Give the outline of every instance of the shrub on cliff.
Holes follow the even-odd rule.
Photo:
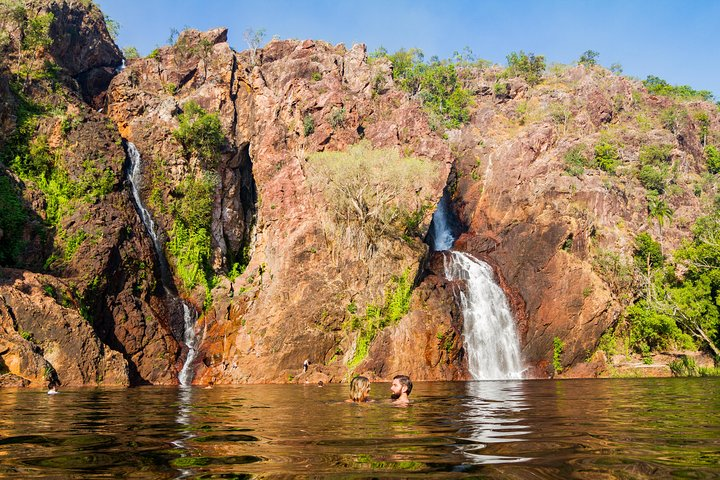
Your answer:
[[[363,141],[342,152],[321,152],[311,155],[307,173],[310,184],[324,193],[334,220],[356,244],[371,253],[375,251],[378,242],[385,238],[398,238],[405,234],[407,219],[420,212],[431,199],[432,192],[431,185],[437,177],[438,166],[429,160],[421,158],[403,156],[397,149],[373,149],[368,141]]]
[[[218,115],[208,113],[194,101],[190,101],[184,105],[184,110],[178,117],[179,126],[173,133],[174,138],[179,142],[187,154],[195,154],[205,161],[208,166],[214,167],[216,159],[224,144],[225,140]]]
[[[211,244],[210,232],[214,191],[218,181],[216,176],[206,172],[200,176],[190,176],[185,178],[178,187],[175,192],[176,199],[173,203],[172,210],[174,221],[168,244],[168,249],[175,259],[174,265],[176,273],[187,289],[191,289],[200,283],[207,288],[212,274],[210,266]]]
[[[705,154],[707,167],[709,172],[715,174],[720,172],[720,152],[717,147],[711,145],[705,146]]]
[[[527,54],[521,50],[520,52],[512,52],[506,56],[508,67],[504,74],[510,77],[522,77],[531,85],[537,85],[541,80],[546,67],[545,58],[541,55],[535,55],[532,53]]]
[[[462,85],[457,72],[458,63],[466,64],[468,62],[462,57],[457,57],[455,61],[431,59],[430,63],[425,63],[422,51],[418,49],[402,49],[388,56],[386,51],[379,51],[374,54],[378,57],[385,56],[392,61],[393,68],[392,72],[394,81],[400,88],[414,96],[418,96],[426,109],[436,119],[432,121],[433,129],[442,126],[446,128],[458,128],[469,121],[469,114],[468,107],[471,101],[471,95]]]
[[[617,147],[610,143],[603,141],[594,146],[594,158],[595,164],[599,169],[609,173],[614,173],[619,163],[620,157]]]
[[[709,101],[714,100],[712,92],[705,90],[696,90],[687,85],[675,86],[671,85],[666,81],[656,76],[650,75],[642,82],[650,94],[667,96],[685,100],[699,99]]]

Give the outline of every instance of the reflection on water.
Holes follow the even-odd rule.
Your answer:
[[[523,435],[529,434],[530,430],[521,413],[527,408],[523,391],[525,383],[521,381],[485,382],[468,382],[466,390],[466,398],[463,404],[467,410],[461,415],[460,422],[462,426],[459,430],[466,442],[457,447],[468,459],[469,463],[480,464],[507,463],[521,462],[529,459],[524,457],[489,455],[482,453],[489,443],[503,443],[523,441]]]
[[[340,477],[525,478],[715,478],[720,457],[720,379],[686,379],[563,381],[484,381],[464,383],[415,383],[411,405],[403,409],[383,400],[367,405],[345,404],[347,385],[312,386],[282,385],[201,388],[76,389],[50,397],[41,391],[0,390],[0,478],[167,478]],[[386,383],[373,387],[375,396],[389,391]]]

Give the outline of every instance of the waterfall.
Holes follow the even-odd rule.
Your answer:
[[[127,152],[130,162],[130,168],[128,176],[136,208],[142,222],[151,238],[160,266],[163,287],[167,295],[183,305],[184,329],[183,340],[188,349],[186,359],[177,379],[183,385],[190,385],[195,374],[191,369],[191,364],[196,356],[196,339],[194,330],[196,318],[196,313],[188,304],[174,293],[174,289],[169,288],[171,277],[167,261],[163,252],[162,244],[157,232],[154,220],[142,201],[140,190],[142,179],[142,165],[141,156],[135,145],[127,140]]]
[[[494,273],[489,265],[464,252],[451,251],[445,254],[444,261],[445,275],[448,280],[464,280],[466,287],[459,292],[460,304],[464,319],[464,344],[468,358],[468,368],[473,378],[479,380],[504,379],[521,379],[523,371],[515,322],[504,292],[494,280]]]
[[[449,281],[464,280],[464,286],[458,296],[464,319],[463,342],[468,358],[468,368],[473,379],[479,380],[502,379],[522,379],[523,369],[520,353],[520,347],[515,325],[515,321],[504,293],[495,280],[494,273],[489,265],[464,252],[450,251],[460,230],[458,221],[451,211],[449,195],[445,191],[434,214],[427,240],[433,251],[443,252],[445,276]]]
[[[193,310],[188,307],[186,303],[183,302],[184,322],[185,330],[184,337],[184,341],[188,348],[187,356],[184,364],[178,376],[178,379],[181,385],[186,386],[191,385],[194,375],[191,365],[195,358],[197,353],[196,348],[196,337],[194,328],[196,319]]]
[[[165,262],[161,243],[157,234],[154,221],[150,213],[145,207],[142,201],[140,193],[141,178],[141,156],[134,143],[127,141],[127,150],[131,165],[128,177],[130,182],[132,194],[139,214],[142,222],[151,238],[157,255],[161,263]]]
[[[428,242],[434,251],[443,251],[450,250],[454,243],[457,234],[459,233],[458,222],[453,216],[449,207],[449,194],[445,191],[433,215],[428,236]]]

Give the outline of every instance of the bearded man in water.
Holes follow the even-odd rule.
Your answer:
[[[391,391],[391,398],[393,403],[402,404],[409,404],[409,396],[412,390],[413,386],[412,382],[408,376],[404,375],[396,375],[393,379],[390,389]]]

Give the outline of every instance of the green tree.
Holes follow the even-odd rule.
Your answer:
[[[140,55],[136,47],[132,46],[127,46],[127,47],[122,48],[124,57],[128,60],[133,59],[140,58]]]
[[[658,223],[659,236],[662,241],[662,229],[666,220],[671,222],[674,212],[664,200],[659,197],[659,195],[651,191],[647,196],[648,206],[648,214]]]
[[[37,70],[37,62],[43,61],[42,55],[38,55],[38,51],[43,51],[52,44],[53,40],[49,33],[50,27],[54,20],[54,16],[51,12],[44,14],[38,14],[28,19],[23,31],[22,51],[18,58],[25,66],[20,68],[25,70],[25,87],[27,87],[31,77]]]
[[[532,53],[527,54],[521,50],[520,52],[512,52],[506,56],[508,64],[506,74],[511,77],[518,76],[523,78],[531,85],[536,85],[542,80],[542,76],[545,70],[546,65],[544,56],[539,55],[537,56]]]
[[[597,64],[597,60],[596,60],[599,55],[598,51],[591,50],[587,50],[579,57],[578,64],[589,66],[593,66]]]

